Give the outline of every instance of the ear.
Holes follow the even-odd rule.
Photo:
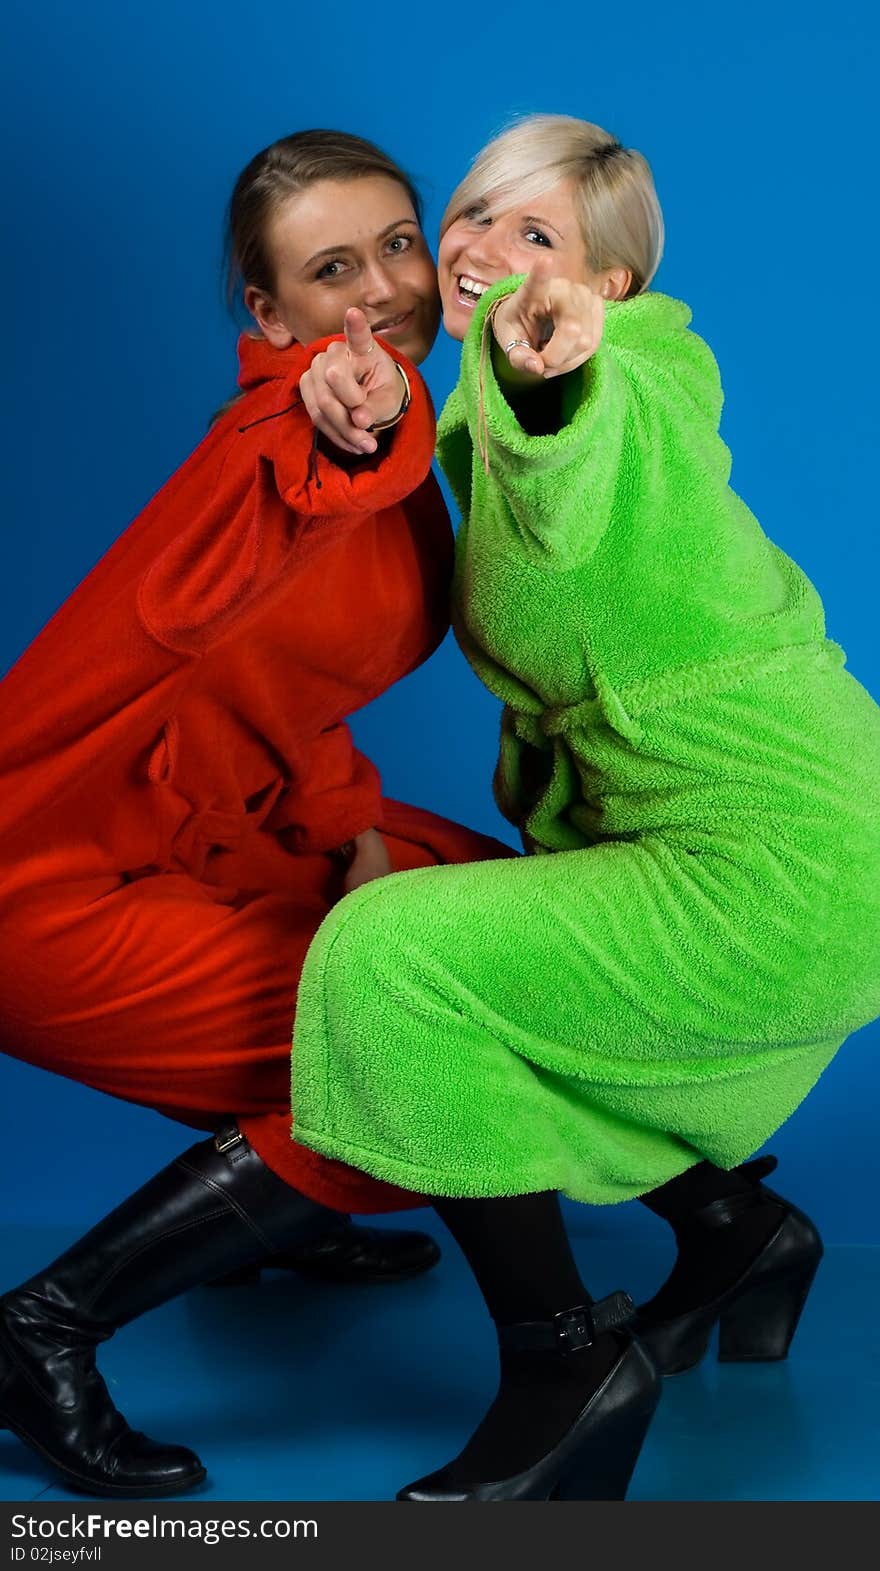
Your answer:
[[[619,267],[608,270],[604,276],[601,291],[602,297],[609,300],[620,300],[626,297],[632,285],[632,273],[630,269]]]
[[[262,334],[272,346],[281,349],[287,349],[294,341],[294,335],[281,319],[274,302],[270,296],[250,284],[245,288],[243,297],[246,308],[254,318]]]

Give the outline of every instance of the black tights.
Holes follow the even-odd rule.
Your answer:
[[[496,1325],[551,1318],[561,1310],[592,1302],[574,1260],[555,1192],[519,1196],[476,1200],[439,1200],[434,1204],[468,1261]],[[670,1313],[679,1313],[730,1285],[780,1223],[780,1207],[761,1193],[756,1181],[738,1168],[728,1172],[703,1161],[640,1198],[645,1207],[670,1222],[679,1245],[679,1258],[670,1279],[661,1291],[669,1297]],[[712,1202],[744,1194],[755,1201],[723,1228],[706,1228],[697,1213]],[[674,1298],[682,1298],[681,1307],[675,1307]]]
[[[465,1256],[484,1297],[489,1313],[497,1325],[550,1319],[558,1312],[591,1302],[574,1259],[555,1191],[511,1197],[470,1200],[441,1199],[433,1204]]]
[[[561,1311],[592,1303],[573,1257],[555,1193],[548,1192],[500,1199],[438,1200],[434,1206],[468,1260],[494,1322],[500,1326],[526,1321],[547,1321]],[[500,1390],[469,1444],[451,1466],[448,1483],[507,1477],[527,1468],[558,1443],[620,1356],[621,1342],[613,1333],[604,1333],[590,1347],[567,1356],[556,1352],[501,1352]]]
[[[435,1208],[464,1253],[496,1326],[552,1319],[558,1312],[592,1303],[571,1252],[556,1193],[547,1192],[516,1197],[435,1201]],[[606,1332],[577,1353],[502,1351],[499,1390],[493,1403],[468,1445],[448,1470],[447,1483],[507,1477],[532,1465],[561,1438],[620,1357],[623,1341],[615,1332]],[[731,1286],[780,1223],[780,1206],[762,1196],[755,1182],[736,1170],[729,1173],[704,1162],[641,1198],[646,1206],[672,1224],[680,1248],[674,1271],[650,1305],[668,1315],[680,1314]],[[753,1194],[755,1202],[723,1228],[707,1228],[696,1214],[707,1204],[739,1194]]]

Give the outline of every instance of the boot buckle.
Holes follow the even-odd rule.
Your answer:
[[[215,1148],[219,1154],[225,1154],[244,1141],[244,1137],[236,1125],[232,1124],[224,1127],[217,1131],[214,1137]]]

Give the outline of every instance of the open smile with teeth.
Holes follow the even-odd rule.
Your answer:
[[[459,303],[474,308],[490,285],[469,275],[458,275],[457,284],[457,296]]]

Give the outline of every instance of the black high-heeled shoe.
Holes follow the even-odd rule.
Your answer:
[[[592,1345],[598,1335],[610,1330],[619,1341],[619,1358],[557,1444],[528,1468],[510,1477],[491,1479],[469,1478],[465,1484],[455,1482],[452,1463],[398,1492],[398,1501],[623,1500],[663,1386],[659,1374],[644,1348],[622,1328],[634,1310],[628,1294],[617,1293],[591,1306],[582,1306],[556,1315],[552,1321],[498,1327],[501,1351],[575,1354]]]
[[[722,1362],[785,1360],[824,1250],[818,1230],[804,1213],[758,1180],[777,1166],[774,1158],[766,1156],[737,1169],[755,1183],[751,1191],[707,1204],[693,1216],[696,1227],[714,1230],[729,1225],[748,1208],[769,1203],[780,1208],[779,1226],[747,1267],[725,1292],[679,1316],[660,1319],[652,1317],[649,1306],[639,1306],[632,1328],[664,1376],[671,1376],[694,1368],[705,1355],[715,1324],[719,1329],[718,1359]]]

